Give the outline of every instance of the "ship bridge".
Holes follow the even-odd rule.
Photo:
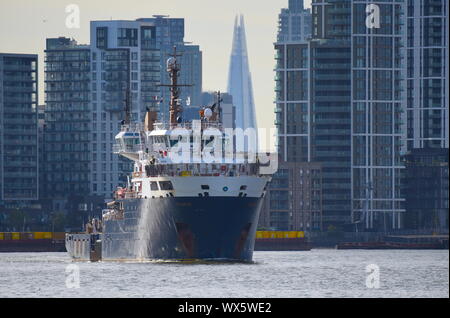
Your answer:
[[[116,143],[113,147],[113,152],[121,155],[127,158],[135,161],[139,160],[139,154],[143,149],[144,144],[142,138],[140,131],[141,127],[136,127],[140,125],[126,125],[122,127],[122,131],[115,136]]]

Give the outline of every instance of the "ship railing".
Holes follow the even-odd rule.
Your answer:
[[[112,149],[114,154],[127,153],[136,153],[144,150],[142,144],[132,145],[124,145],[120,143],[115,143],[117,144],[114,144]]]
[[[102,215],[102,220],[104,221],[119,220],[123,220],[124,218],[124,212],[123,210],[107,209],[109,210],[104,210],[104,212]]]
[[[122,148],[123,148],[121,144],[114,144],[112,150],[114,154],[117,154],[122,153]]]
[[[172,177],[209,176],[223,176],[228,177],[251,176],[259,176],[259,164],[231,165],[212,165],[208,166],[199,164],[182,164],[180,165],[147,165],[145,168],[145,172],[134,172],[132,176],[136,178],[143,177],[152,177],[163,176]]]
[[[129,191],[125,192],[124,198],[127,199],[134,199],[138,198],[138,193],[134,191]]]
[[[183,128],[189,130],[193,129],[193,125],[192,122],[179,123],[174,125],[169,123],[163,122],[157,122],[155,123],[154,124],[154,129],[157,130],[169,130],[179,128]],[[202,129],[213,128],[221,129],[223,128],[223,124],[218,122],[202,122]]]

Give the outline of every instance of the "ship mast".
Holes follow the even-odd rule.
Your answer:
[[[180,69],[177,59],[177,57],[182,56],[181,54],[177,54],[176,45],[173,48],[173,53],[168,55],[171,57],[167,60],[167,71],[170,77],[171,83],[167,85],[160,85],[158,86],[169,87],[171,94],[169,107],[170,119],[170,126],[171,128],[175,126],[179,123],[178,121],[179,115],[182,111],[182,107],[181,107],[179,102],[180,92],[179,87],[190,87],[193,85],[182,85],[178,84],[179,75]]]

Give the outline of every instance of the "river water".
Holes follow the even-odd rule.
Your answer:
[[[123,298],[134,297],[157,298],[265,298],[382,297],[397,298],[416,297],[449,298],[449,252],[444,250],[348,250],[316,249],[308,252],[255,252],[253,264],[191,264],[167,263],[73,263],[66,253],[0,253],[0,297],[118,297]]]

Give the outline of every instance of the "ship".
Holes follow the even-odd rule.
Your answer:
[[[177,59],[179,55],[175,48],[167,62],[167,71],[170,76],[170,84],[166,85],[170,90],[169,122],[158,121],[157,113],[148,110],[143,123],[130,122],[129,105],[125,107],[125,118],[121,131],[116,137],[115,153],[133,161],[134,169],[125,186],[114,191],[114,199],[102,213],[102,218],[93,220],[84,233],[67,233],[65,240],[66,250],[74,260],[89,261],[215,261],[252,262],[258,221],[265,194],[272,175],[276,170],[276,155],[236,147],[238,137],[222,125],[220,92],[214,105],[201,107],[198,118],[188,122],[183,121],[179,97],[181,86],[178,82],[181,69]]]

